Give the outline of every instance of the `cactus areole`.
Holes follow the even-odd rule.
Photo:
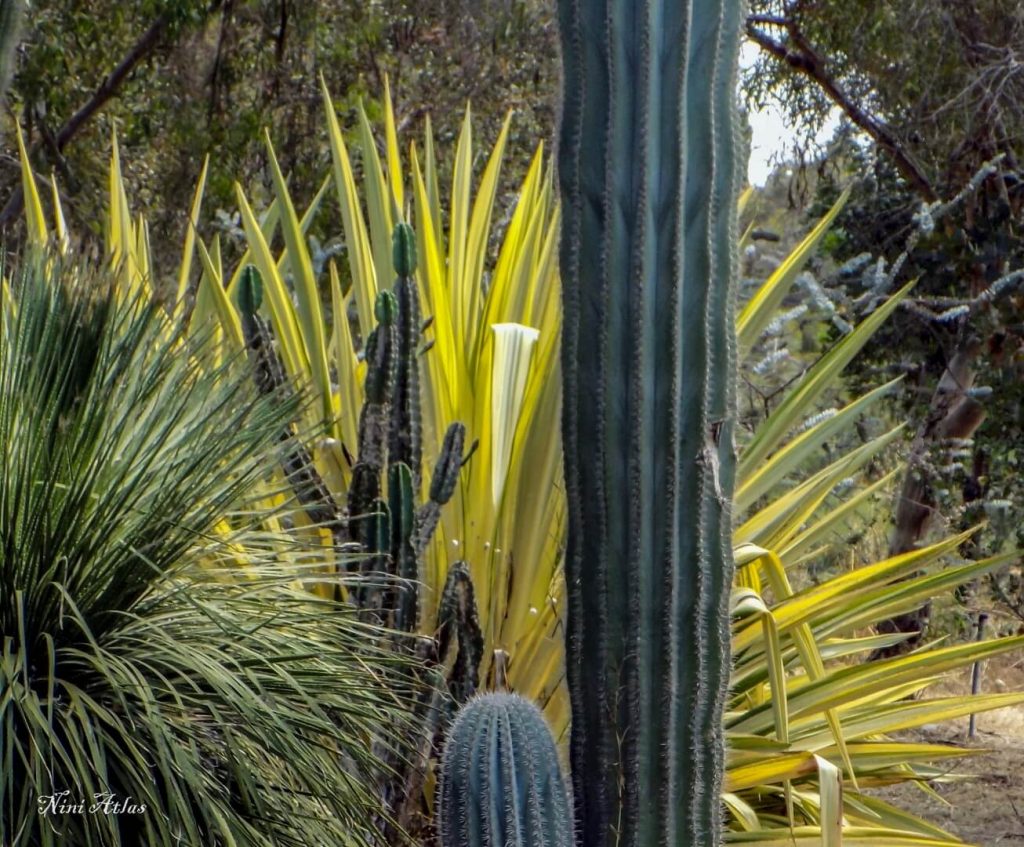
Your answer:
[[[563,431],[569,516],[567,560],[567,671],[572,703],[571,757],[578,842],[582,847],[708,847],[721,843],[722,714],[730,667],[728,601],[732,574],[730,508],[734,471],[734,282],[736,274],[736,199],[741,163],[736,129],[735,82],[743,4],[735,0],[558,0],[565,84],[558,159],[563,218],[560,260],[564,303],[562,366],[564,384]]]

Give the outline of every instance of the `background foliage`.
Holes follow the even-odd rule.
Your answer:
[[[321,118],[320,73],[337,98],[343,120],[352,118],[361,97],[372,119],[381,117],[384,76],[389,77],[399,129],[420,132],[426,113],[432,113],[440,149],[451,150],[466,100],[473,101],[479,133],[494,139],[508,109],[515,110],[503,197],[525,170],[536,141],[551,136],[557,80],[557,52],[552,10],[540,0],[488,0],[482,3],[396,0],[149,0],[99,5],[81,0],[39,0],[24,29],[5,122],[17,118],[24,124],[35,169],[44,176],[57,171],[68,218],[97,234],[106,158],[98,155],[115,128],[126,153],[128,187],[155,231],[173,233],[175,242],[184,230],[189,198],[206,153],[217,150],[210,167],[206,220],[235,233],[233,181],[264,190],[253,199],[261,205],[271,190],[262,130],[272,126],[282,165],[297,196],[312,196],[330,163]],[[62,129],[103,90],[104,81],[119,64],[137,58],[109,100],[61,144]],[[5,200],[16,189],[18,174],[12,133],[7,131],[0,194]],[[0,222],[12,228],[18,216],[8,207]],[[316,234],[325,244],[340,233],[329,228]]]

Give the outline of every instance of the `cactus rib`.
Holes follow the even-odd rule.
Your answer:
[[[538,708],[517,694],[491,693],[474,698],[460,710],[446,740],[441,772],[439,808],[439,827],[442,847],[573,847],[573,831],[571,810],[553,738]]]
[[[559,0],[565,79],[558,173],[563,201],[563,435],[569,516],[566,582],[568,589],[567,670],[572,706],[571,758],[581,847],[660,845],[702,847],[720,843],[723,758],[722,712],[729,671],[730,502],[733,482],[735,212],[738,166],[734,83],[743,7],[740,0]]]

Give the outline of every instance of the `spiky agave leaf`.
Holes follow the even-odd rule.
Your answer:
[[[39,263],[22,269],[4,296],[5,327],[0,341],[0,811],[0,841],[7,845],[231,843],[241,845],[370,843],[369,821],[381,811],[374,782],[383,776],[369,740],[393,738],[404,713],[388,685],[395,656],[377,630],[355,620],[345,608],[312,595],[304,585],[326,579],[310,567],[317,557],[268,527],[287,516],[288,506],[267,507],[251,497],[272,461],[281,429],[299,410],[297,396],[261,396],[237,362],[211,368],[200,348],[171,331],[165,313],[147,301],[115,296],[109,275],[95,279],[76,268]],[[137,808],[123,814],[39,814],[39,800],[68,791],[69,802],[107,792]]]
[[[862,460],[894,439],[896,428],[863,446],[832,451],[826,461],[819,447],[852,431],[857,419],[892,386],[884,386],[827,415],[815,415],[826,392],[836,393],[841,372],[907,295],[909,285],[890,298],[794,380],[740,450],[737,490],[738,526],[736,531],[732,689],[725,722],[731,749],[725,799],[737,843],[955,844],[959,840],[935,826],[861,792],[864,788],[898,782],[925,782],[950,776],[941,760],[965,755],[955,747],[891,741],[888,734],[904,729],[1024,702],[1022,694],[944,700],[927,698],[927,691],[944,673],[984,657],[1020,648],[1016,638],[942,648],[933,645],[908,660],[881,666],[863,664],[867,654],[886,639],[863,632],[893,613],[914,608],[938,592],[1006,564],[1018,554],[942,568],[971,532],[880,562],[867,562],[802,589],[791,584],[792,573],[826,552],[894,474],[850,492],[839,503],[831,492],[839,477],[853,476]],[[736,328],[747,346],[777,311],[795,265],[825,232],[831,212],[750,300]],[[837,773],[842,772],[841,791],[835,792]]]

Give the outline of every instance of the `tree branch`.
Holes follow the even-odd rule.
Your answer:
[[[924,199],[933,202],[937,199],[937,194],[923,171],[884,122],[879,121],[859,106],[827,72],[823,58],[801,37],[791,20],[784,22],[799,49],[794,50],[758,29],[754,21],[748,19],[746,26],[746,35],[764,51],[815,82],[835,105],[839,107],[853,123],[866,133],[884,150],[890,155],[902,176],[910,182]],[[781,20],[772,24],[783,25]]]
[[[765,14],[750,14],[747,18],[747,24],[764,25],[768,25],[782,27],[789,27],[789,19],[773,15]]]
[[[162,15],[148,28],[119,63],[101,83],[90,99],[72,115],[57,133],[53,140],[59,153],[67,144],[84,125],[113,97],[133,70],[156,49],[169,22],[168,15]],[[0,213],[0,226],[4,226],[21,213],[25,201],[20,184]],[[39,149],[39,143],[32,146],[30,155]]]

